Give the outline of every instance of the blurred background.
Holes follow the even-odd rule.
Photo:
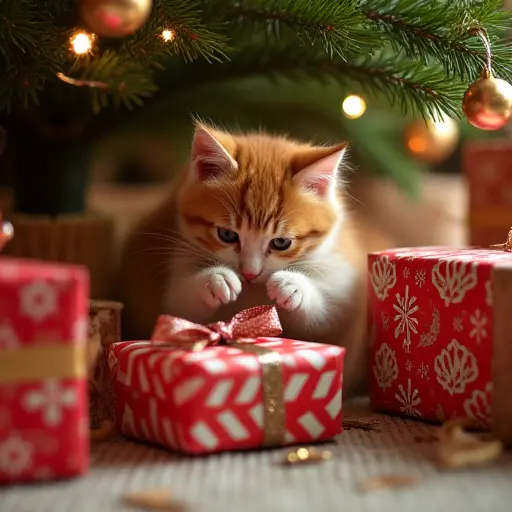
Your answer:
[[[286,78],[264,76],[264,72],[231,72],[230,67],[213,69],[201,60],[185,64],[178,59],[168,63],[159,91],[139,109],[104,114],[94,128],[95,137],[82,136],[78,126],[74,139],[60,136],[41,143],[25,125],[19,131],[13,116],[0,121],[0,182],[2,188],[2,208],[8,217],[10,211],[18,222],[19,241],[12,244],[8,252],[33,256],[40,254],[62,260],[60,253],[51,250],[51,234],[42,229],[43,239],[23,241],[26,217],[16,217],[17,211],[27,215],[74,215],[83,208],[73,206],[73,190],[87,188],[85,209],[109,218],[116,241],[114,255],[131,226],[168,192],[168,184],[187,161],[192,136],[192,115],[229,129],[242,130],[262,129],[320,143],[350,141],[350,192],[355,206],[373,216],[399,245],[460,245],[468,243],[467,214],[468,196],[464,152],[468,146],[509,139],[508,130],[484,131],[471,127],[468,122],[446,118],[441,122],[428,122],[403,114],[398,105],[391,105],[387,96],[376,94],[368,96],[364,82],[311,79],[305,72]],[[51,112],[52,130],[74,132],[73,120],[89,115],[79,95],[72,101],[64,102],[65,109],[55,108],[55,98],[49,97],[30,111],[33,118],[48,120],[46,109]],[[53,169],[63,165],[49,158],[52,151],[64,155],[70,172],[65,197],[71,203],[55,212],[38,207],[41,197],[52,193],[46,186]],[[23,194],[16,199],[11,192],[20,176],[20,167],[25,168]],[[75,88],[64,85],[57,92],[58,97]],[[96,294],[108,294],[108,290],[100,285]],[[27,223],[26,231],[33,234],[37,229]],[[84,166],[88,174],[87,179],[81,177]],[[176,36],[172,30],[161,38]],[[263,51],[261,67],[265,66]]]

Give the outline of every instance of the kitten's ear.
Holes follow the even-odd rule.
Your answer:
[[[305,189],[311,191],[321,197],[325,197],[330,191],[336,187],[336,182],[338,170],[346,151],[348,144],[344,143],[336,146],[312,148],[303,153],[297,155],[292,161],[293,183]]]
[[[192,170],[195,174],[195,177],[200,180],[206,180],[219,177],[226,173],[237,169],[237,162],[231,155],[229,150],[233,144],[229,137],[208,128],[201,124],[197,124],[193,138],[192,149]]]

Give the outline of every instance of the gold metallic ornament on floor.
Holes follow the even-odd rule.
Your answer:
[[[464,95],[463,104],[463,110],[470,124],[482,130],[497,130],[506,126],[512,117],[512,85],[503,80],[490,76],[488,77],[483,77],[471,84]]]
[[[82,19],[89,29],[97,35],[112,38],[117,38],[126,37],[133,34],[142,27],[150,15],[152,6],[152,0],[81,0],[80,10]]]
[[[450,118],[446,117],[441,121],[437,121],[429,120],[426,122],[422,119],[414,121],[405,129],[405,144],[409,152],[417,159],[429,164],[437,164],[443,161],[451,155],[456,149],[459,139],[459,128],[457,123]]]
[[[328,460],[332,457],[332,453],[327,450],[319,450],[313,447],[307,448],[303,447],[295,450],[290,451],[287,455],[285,462],[286,464],[291,465],[299,464],[304,463],[319,463]]]

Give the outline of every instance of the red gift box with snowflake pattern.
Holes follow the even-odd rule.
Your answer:
[[[89,279],[87,271],[81,267],[1,257],[0,262],[0,483],[24,482],[74,476],[86,472],[89,464],[89,449],[85,349],[85,343],[88,318],[88,299]]]
[[[189,346],[154,342],[160,338],[158,334],[153,334],[152,341],[122,342],[110,345],[109,364],[114,384],[117,408],[116,421],[121,433],[132,438],[153,443],[188,454],[203,454],[215,452],[297,444],[330,439],[342,432],[342,385],[344,348],[275,337],[248,337],[235,335],[227,344],[209,345],[197,350]],[[173,317],[173,321],[188,324],[185,329],[180,328],[180,336],[172,335],[183,340],[185,331],[201,338],[209,335],[206,327]],[[264,314],[277,314],[272,307],[262,306],[251,310],[263,309]],[[234,331],[230,328],[222,330],[229,333]]]
[[[370,254],[368,260],[372,336],[370,342],[370,366],[371,398],[374,409],[410,416],[439,423],[457,417],[470,417],[486,427],[505,412],[502,402],[503,384],[499,384],[499,406],[496,386],[503,374],[509,374],[510,370],[497,369],[496,360],[504,360],[509,344],[500,326],[512,318],[512,282],[508,289],[502,285],[512,273],[512,254],[498,250],[476,249],[459,249],[428,247],[398,249]]]

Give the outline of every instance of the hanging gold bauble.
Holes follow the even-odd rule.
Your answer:
[[[457,123],[450,118],[446,117],[441,121],[425,120],[417,120],[411,123],[405,130],[405,143],[408,150],[415,158],[429,164],[437,164],[443,161],[451,155],[456,149],[459,139],[459,129]]]
[[[507,125],[512,116],[512,86],[506,81],[491,76],[481,78],[470,85],[464,95],[463,104],[463,111],[470,124],[482,130],[496,130],[502,128]]]
[[[91,31],[97,35],[112,38],[119,38],[131,35],[141,28],[148,18],[151,12],[152,4],[152,0],[81,0],[81,16],[83,21]]]

